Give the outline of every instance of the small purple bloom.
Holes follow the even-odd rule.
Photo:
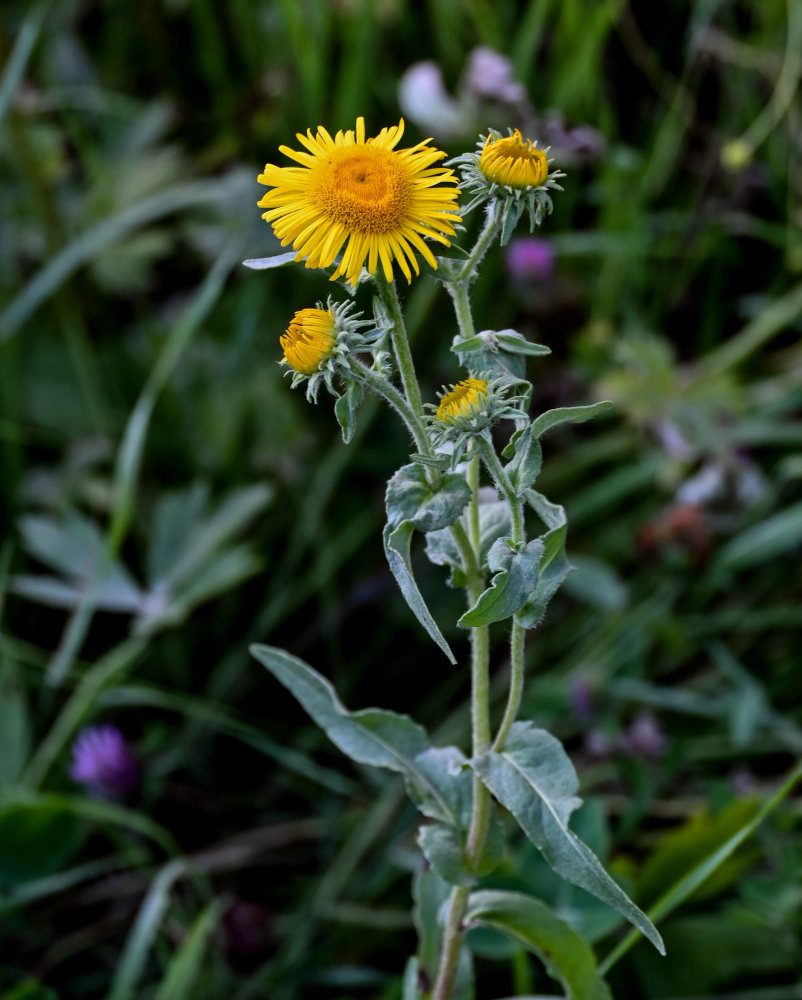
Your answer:
[[[72,746],[73,760],[69,773],[74,781],[85,786],[88,793],[96,797],[123,801],[138,783],[140,772],[139,762],[128,746],[122,733],[116,726],[108,724],[88,727],[81,731]]]
[[[660,758],[667,750],[667,739],[655,716],[649,712],[642,712],[637,715],[628,728],[622,741],[625,749],[635,757]]]
[[[554,271],[554,253],[548,241],[540,238],[530,237],[520,237],[511,241],[506,252],[506,263],[508,271],[514,281],[523,284],[550,279]]]

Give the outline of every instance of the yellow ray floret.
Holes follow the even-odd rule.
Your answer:
[[[449,423],[458,422],[461,418],[470,417],[484,406],[487,396],[488,383],[484,379],[469,378],[456,384],[452,390],[442,397],[436,412],[436,419]]]
[[[319,370],[321,363],[327,360],[331,355],[336,343],[336,330],[335,321],[331,311],[314,308],[306,308],[296,312],[285,334],[280,337],[280,344],[284,351],[282,362],[288,363],[296,372],[309,376]]]
[[[531,140],[523,138],[520,130],[516,129],[512,136],[496,139],[489,135],[479,158],[479,168],[491,182],[516,188],[536,187],[542,185],[548,177],[548,162],[546,152],[536,147]]]
[[[375,137],[366,139],[364,119],[359,117],[354,130],[338,131],[333,138],[323,127],[296,136],[303,149],[278,148],[299,166],[279,167],[268,163],[257,180],[271,188],[258,203],[283,247],[291,243],[299,261],[305,259],[307,267],[328,267],[342,251],[342,257],[331,279],[344,275],[355,286],[363,266],[373,275],[380,263],[386,278],[392,280],[395,263],[410,282],[413,272],[420,273],[415,250],[434,268],[437,264],[424,238],[449,246],[457,221],[457,180],[452,170],[432,165],[447,155],[424,142],[407,149],[395,149],[403,134],[404,123],[384,129]]]

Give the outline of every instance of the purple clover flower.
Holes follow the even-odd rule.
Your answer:
[[[85,786],[88,793],[95,797],[120,801],[125,799],[137,785],[140,775],[139,762],[130,749],[121,731],[114,725],[107,724],[88,727],[80,732],[72,747],[73,759],[69,774],[73,781]]]
[[[553,275],[555,264],[554,253],[551,246],[547,240],[534,237],[520,237],[511,241],[506,252],[506,264],[509,274],[516,283],[527,284],[537,281],[545,281]]]

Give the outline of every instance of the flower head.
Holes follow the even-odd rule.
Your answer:
[[[528,393],[510,393],[515,384],[529,385],[508,376],[492,377],[489,372],[476,373],[439,393],[439,404],[425,404],[432,412],[427,418],[434,443],[439,447],[448,443],[452,446],[451,467],[455,467],[461,459],[468,441],[474,436],[487,433],[487,429],[501,419],[507,418],[519,420],[526,417],[525,407],[528,401]]]
[[[476,152],[466,153],[449,162],[461,167],[463,189],[473,194],[471,201],[463,209],[464,215],[481,203],[488,203],[488,209],[495,212],[500,223],[502,246],[507,244],[517,223],[526,209],[529,214],[531,232],[541,224],[544,214],[552,212],[551,189],[563,190],[557,181],[565,176],[563,172],[552,170],[547,148],[540,148],[535,141],[523,137],[519,129],[510,129],[507,137],[492,129],[487,136],[480,135]]]
[[[519,129],[515,129],[513,133],[505,138],[492,133],[487,136],[479,160],[479,168],[490,182],[516,188],[538,187],[546,181],[549,171],[548,159],[546,151],[537,147],[532,140],[524,139]]]
[[[129,748],[121,731],[115,725],[99,725],[83,729],[72,746],[73,761],[69,771],[70,776],[75,782],[85,785],[90,794],[102,798],[122,800],[131,792],[138,782],[140,773],[139,762]]]
[[[458,383],[449,391],[442,396],[436,411],[436,419],[449,424],[458,424],[462,418],[469,418],[482,410],[487,398],[488,383],[482,378],[469,378]]]
[[[262,217],[271,224],[283,247],[291,243],[299,261],[305,258],[307,267],[328,267],[343,252],[331,279],[344,275],[347,281],[356,286],[364,265],[372,275],[381,263],[386,280],[392,280],[395,263],[409,280],[420,271],[415,252],[419,251],[432,267],[438,266],[423,237],[449,245],[460,217],[456,214],[457,184],[453,171],[434,165],[446,155],[424,141],[411,148],[395,149],[404,132],[404,123],[384,129],[376,136],[366,139],[363,117],[356,121],[356,130],[338,131],[333,138],[324,127],[296,136],[304,151],[281,146],[280,151],[300,166],[280,167],[268,163],[257,180],[271,188],[257,204],[266,210]]]
[[[282,362],[290,365],[296,372],[310,377],[330,358],[336,343],[336,325],[331,309],[306,308],[296,312],[285,334],[280,337],[280,344],[284,351]]]
[[[280,338],[280,344],[285,353],[279,364],[286,365],[292,372],[292,387],[307,381],[307,398],[315,402],[322,380],[335,397],[341,394],[335,390],[333,380],[335,376],[348,384],[360,377],[352,356],[358,353],[372,353],[375,365],[381,370],[387,356],[380,348],[386,333],[385,328],[377,322],[360,319],[354,312],[354,303],[334,303],[330,297],[325,307],[319,302],[315,308],[297,310],[286,331]]]

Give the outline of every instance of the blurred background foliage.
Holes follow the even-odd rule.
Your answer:
[[[328,399],[314,409],[280,377],[278,338],[293,313],[332,291],[320,271],[245,272],[238,262],[279,249],[258,211],[256,174],[299,129],[349,127],[363,113],[370,133],[406,114],[410,144],[429,134],[453,156],[471,147],[480,129],[520,125],[550,144],[569,177],[539,240],[492,252],[473,296],[479,327],[514,327],[553,348],[532,369],[538,407],[613,398],[613,415],[550,439],[541,486],[568,511],[574,573],[530,644],[525,714],[564,738],[582,777],[582,832],[646,908],[724,846],[741,844],[662,925],[669,958],[638,944],[609,973],[616,997],[785,1000],[802,990],[802,846],[799,799],[789,798],[743,839],[802,749],[802,417],[802,4],[797,0],[509,0],[271,0],[53,0],[6,0],[0,12],[0,518],[0,904],[1,1000],[400,997],[399,970],[416,943],[409,914],[415,819],[400,790],[345,762],[246,652],[250,640],[286,646],[332,678],[352,708],[374,703],[413,713],[443,740],[464,740],[468,680],[430,645],[396,592],[379,544],[385,480],[406,457],[406,440],[391,416],[366,402],[352,446],[342,446]],[[526,843],[519,840],[490,884],[535,890],[608,955],[624,931],[615,914],[553,878]],[[458,377],[449,349],[454,324],[440,288],[426,276],[403,290],[421,379],[428,392]],[[83,785],[71,778],[70,747],[83,725],[118,726],[133,764],[125,787]],[[481,996],[545,993],[551,984],[534,961],[488,935],[476,942]],[[420,562],[421,584],[456,650],[459,600],[438,569]],[[504,692],[503,634],[498,635],[496,694]]]

